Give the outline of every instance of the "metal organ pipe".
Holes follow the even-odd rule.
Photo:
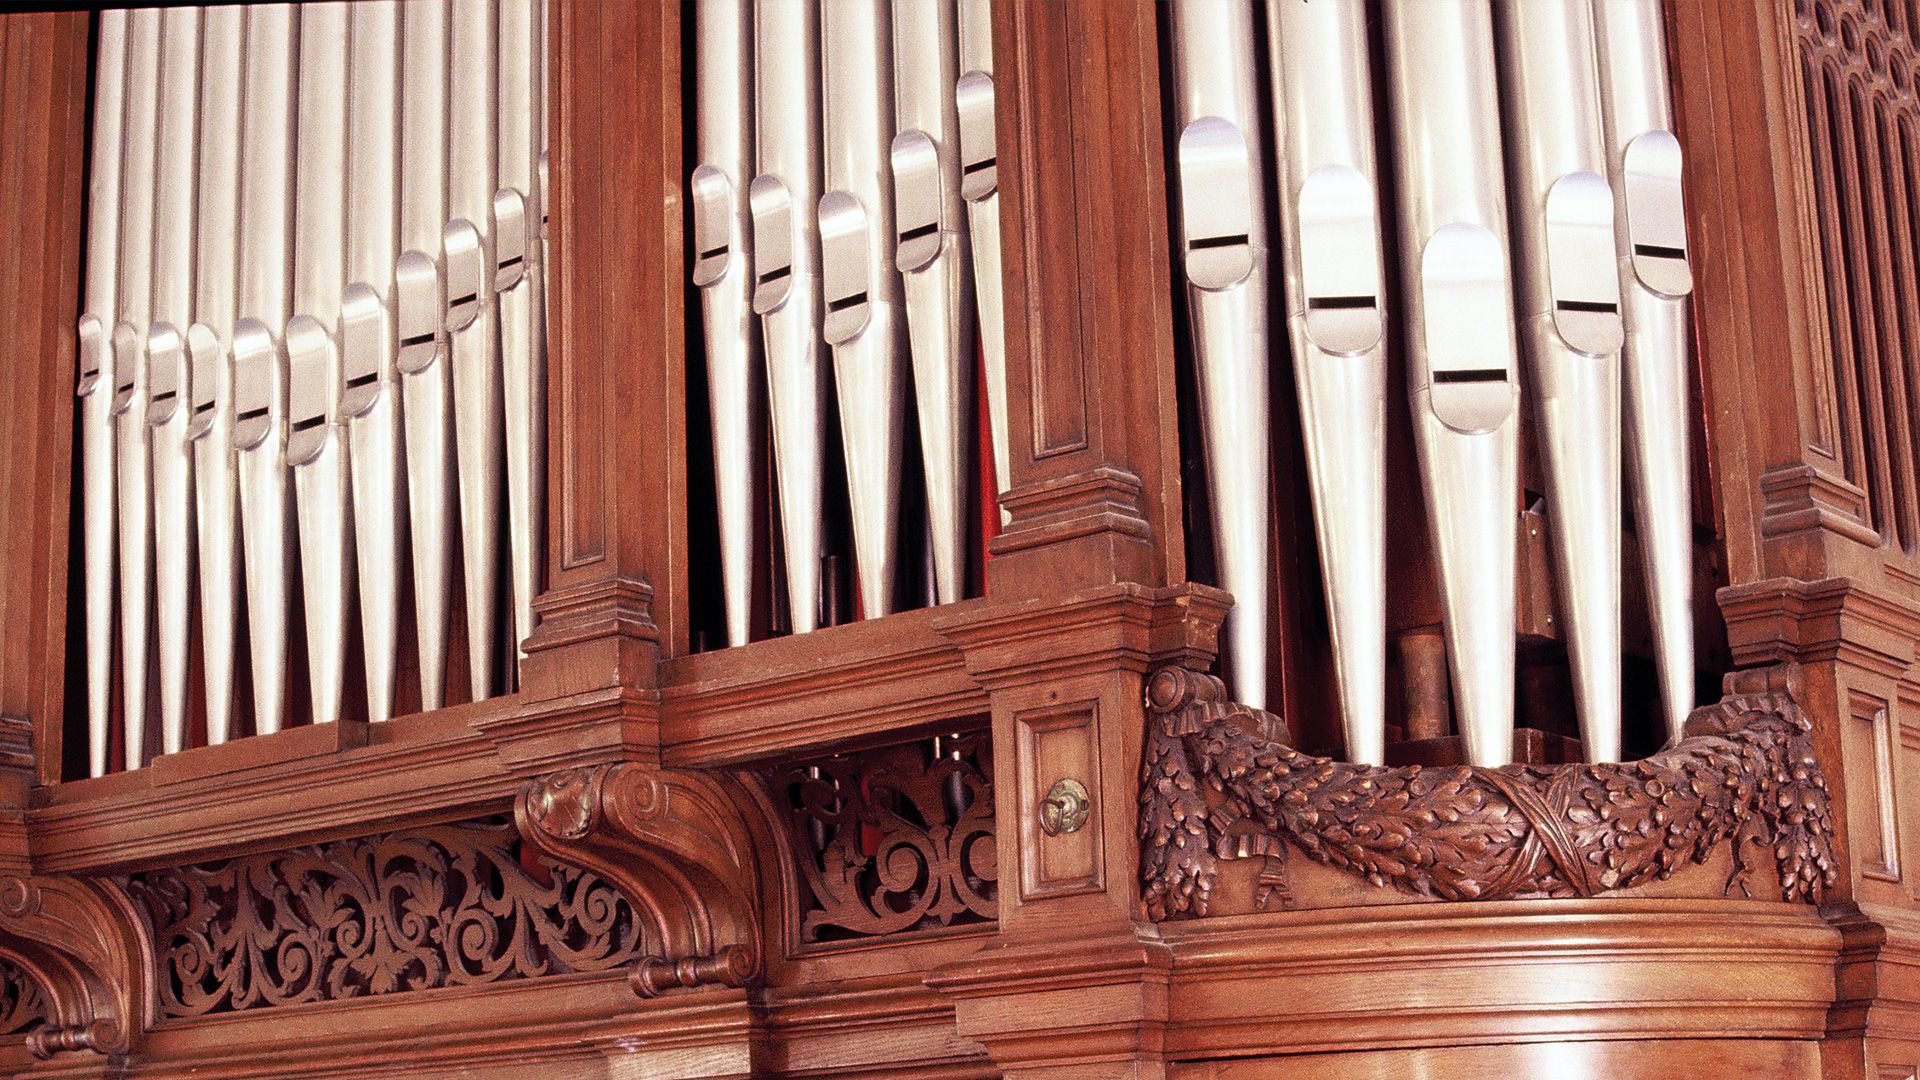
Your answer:
[[[754,521],[762,485],[758,453],[766,406],[758,336],[753,325],[751,223],[746,188],[754,167],[753,74],[753,8],[750,0],[702,0],[694,7],[696,100],[694,113],[697,165],[690,176],[694,251],[692,282],[700,291],[710,406],[725,618],[729,644],[744,644],[749,638],[756,550]]]
[[[1654,655],[1667,734],[1676,740],[1693,703],[1694,669],[1688,409],[1688,295],[1693,287],[1685,225],[1680,143],[1674,138],[1660,6],[1656,0],[1593,0],[1592,11],[1600,61],[1600,98],[1605,125],[1608,174],[1612,181],[1619,289],[1625,323],[1624,373],[1629,485],[1649,595]]]
[[[1553,528],[1552,552],[1579,722],[1588,760],[1617,761],[1621,748],[1620,657],[1620,422],[1618,354],[1622,341],[1617,270],[1613,263],[1613,197],[1607,184],[1590,11],[1586,0],[1509,0],[1498,7],[1509,163],[1520,299],[1518,331],[1526,353]]]
[[[1269,354],[1266,225],[1261,193],[1266,179],[1255,88],[1252,11],[1247,5],[1198,0],[1177,0],[1172,6],[1174,101],[1178,129],[1177,174],[1183,264],[1189,286],[1203,432],[1220,581],[1236,601],[1225,628],[1235,699],[1256,707],[1265,707],[1270,587]]]
[[[151,435],[147,415],[148,367],[145,344],[152,311],[152,262],[162,13],[148,8],[131,13],[128,40],[128,70],[122,150],[121,227],[118,272],[119,317],[113,337],[115,388],[112,408],[117,428],[117,480],[121,610],[120,614],[124,753],[128,768],[144,765],[153,568],[150,454]]]
[[[193,323],[186,333],[192,391],[187,433],[192,448],[207,738],[210,745],[225,742],[232,736],[239,586],[237,495],[233,444],[233,373],[229,353],[236,314],[239,140],[241,131],[241,98],[247,12],[242,6],[209,7],[203,14],[202,38]]]
[[[955,87],[962,197],[966,202],[984,378],[996,481],[1002,494],[1010,485],[1010,460],[997,171],[997,125],[995,114],[990,0],[958,0],[959,74]],[[1002,507],[1003,523],[1008,514]]]
[[[762,321],[792,630],[803,633],[817,628],[823,604],[822,557],[824,551],[823,480],[826,369],[822,362],[820,257],[817,217],[821,172],[818,66],[818,5],[811,0],[757,0],[755,30],[757,170],[749,189],[752,224],[753,309]]]
[[[1382,764],[1385,753],[1385,450],[1387,347],[1383,329],[1385,302],[1365,9],[1360,0],[1323,0],[1313,3],[1275,3],[1267,6],[1275,99],[1282,262],[1291,349],[1349,760]]]
[[[1458,3],[1399,3],[1383,7],[1399,204],[1397,208],[1408,308],[1406,339],[1415,442],[1438,564],[1458,722],[1472,764],[1504,764],[1511,753],[1514,687],[1518,376],[1491,20],[1484,0]]]
[[[932,539],[936,600],[943,603],[961,599],[966,585],[968,521],[966,511],[972,460],[975,318],[967,233],[962,229],[961,172],[957,102],[957,21],[953,0],[896,0],[894,5],[895,93],[898,127],[891,146],[897,267],[902,272]]]
[[[351,91],[347,169],[346,285],[341,296],[339,338],[342,371],[340,411],[346,428],[369,720],[389,720],[394,706],[405,509],[401,489],[401,408],[396,388],[395,270],[397,175],[399,4],[394,0],[360,0],[351,9],[351,51],[348,80]]]
[[[121,9],[101,12],[98,32],[92,161],[88,194],[89,204],[84,311],[78,326],[79,370],[76,384],[82,464],[83,564],[85,618],[88,757],[90,776],[104,775],[107,770],[111,705],[115,497],[114,423],[113,412],[117,366],[134,362],[132,357],[115,357],[111,332],[118,315],[118,259],[120,238],[123,124],[126,100],[130,14]]]
[[[158,119],[156,141],[151,325],[143,334],[148,366],[147,404],[143,418],[150,427],[161,733],[164,753],[183,750],[185,742],[194,527],[191,515],[193,460],[187,437],[190,392],[186,335],[193,316],[193,238],[201,10],[190,7],[167,8],[162,17]]]
[[[516,658],[524,656],[524,644],[534,625],[532,608],[542,539],[538,530],[545,482],[545,337],[543,265],[538,237],[543,212],[536,181],[539,165],[538,119],[543,113],[537,57],[542,55],[541,6],[536,0],[499,0],[499,109],[497,178],[500,188],[493,196],[494,282],[499,318],[511,608],[508,622]]]
[[[285,724],[288,671],[292,506],[286,457],[289,373],[283,338],[289,312],[290,224],[293,190],[294,79],[300,9],[290,5],[258,5],[248,8],[241,144],[247,148],[240,174],[239,264],[233,349],[233,443],[237,458],[256,734],[278,732]]]
[[[422,708],[435,709],[444,705],[452,603],[456,474],[452,437],[452,387],[446,335],[442,242],[448,216],[447,149],[448,0],[413,0],[402,6],[402,66],[407,86],[401,102],[399,242],[404,249],[395,262],[393,303],[398,340],[396,362],[403,427],[411,561]]]
[[[833,351],[852,516],[857,571],[864,613],[871,618],[892,611],[898,559],[898,503],[905,434],[907,341],[899,281],[890,257],[895,227],[892,194],[887,182],[887,158],[894,131],[890,24],[888,0],[824,0],[822,50],[826,148],[825,183],[829,190],[819,201],[825,338]]]
[[[297,115],[298,172],[295,199],[294,315],[285,333],[289,367],[287,456],[295,484],[313,723],[328,723],[340,719],[344,695],[349,609],[354,591],[353,530],[339,344],[344,247],[345,163],[350,10],[344,1],[307,4],[302,7]]]

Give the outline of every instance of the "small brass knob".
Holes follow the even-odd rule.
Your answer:
[[[1076,779],[1067,778],[1056,781],[1039,807],[1039,820],[1042,831],[1049,837],[1076,832],[1085,825],[1090,814],[1091,805],[1089,793],[1083,784]]]

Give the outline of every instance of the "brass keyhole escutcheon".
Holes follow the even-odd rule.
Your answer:
[[[1074,833],[1084,826],[1090,814],[1091,805],[1089,793],[1083,784],[1076,779],[1064,778],[1054,784],[1039,807],[1039,820],[1042,831],[1049,837]]]

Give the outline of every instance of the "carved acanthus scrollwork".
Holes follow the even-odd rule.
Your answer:
[[[47,1021],[48,1006],[43,987],[19,964],[0,957],[0,1037],[22,1034]]]
[[[71,877],[0,873],[0,940],[10,960],[41,984],[46,1022],[29,1031],[27,1043],[34,1056],[44,1058],[61,1051],[91,1051],[110,1056],[128,1052],[144,1028],[145,950],[135,915],[110,883]]]
[[[616,886],[644,916],[649,954],[635,963],[629,980],[636,993],[648,998],[670,988],[706,984],[743,985],[761,970],[758,937],[758,870],[742,813],[747,801],[724,779],[705,773],[624,762],[558,771],[529,782],[516,801],[516,821],[524,839],[550,858],[583,867]]]
[[[1261,886],[1288,900],[1283,868],[1289,846],[1320,862],[1415,896],[1445,900],[1585,896],[1666,880],[1729,842],[1734,872],[1718,889],[1746,893],[1755,845],[1775,858],[1783,899],[1809,901],[1837,880],[1829,794],[1800,709],[1785,693],[1735,694],[1690,716],[1683,740],[1642,761],[1545,767],[1369,767],[1303,754],[1289,747],[1284,720],[1226,700],[1218,679],[1170,668],[1156,674],[1149,688],[1150,723],[1142,791],[1143,905],[1153,919],[1206,914],[1221,859],[1261,857],[1270,861]]]
[[[203,865],[143,872],[128,876],[123,886],[152,929],[160,1014],[179,1017],[613,968],[631,962],[646,946],[636,913],[612,887],[589,874],[564,865],[524,865],[512,824],[498,819],[340,841]]]
[[[789,765],[772,774],[771,785],[787,798],[792,845],[806,891],[798,938],[807,945],[991,922],[997,917],[997,858],[990,746],[984,733],[941,737]]]

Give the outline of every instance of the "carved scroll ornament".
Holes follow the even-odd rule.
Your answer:
[[[340,841],[201,865],[136,873],[125,880],[125,889],[152,928],[160,1015],[179,1017],[613,968],[633,961],[646,945],[636,913],[612,887],[590,874],[562,865],[522,864],[513,825],[497,819]]]
[[[1284,720],[1226,700],[1218,679],[1178,669],[1157,672],[1149,687],[1150,722],[1142,791],[1143,906],[1152,919],[1206,915],[1222,859],[1265,858],[1260,889],[1290,903],[1283,866],[1290,847],[1321,863],[1414,896],[1444,900],[1590,896],[1666,879],[1730,843],[1734,872],[1720,890],[1747,892],[1751,848],[1766,851],[1776,862],[1783,900],[1811,901],[1837,880],[1829,792],[1808,736],[1809,721],[1788,695],[1776,692],[1734,695],[1689,717],[1684,738],[1658,755],[1632,762],[1541,767],[1367,767],[1304,754],[1290,748]]]

